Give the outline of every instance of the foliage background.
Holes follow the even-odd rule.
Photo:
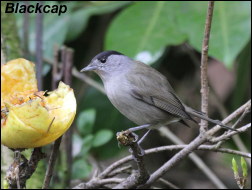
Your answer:
[[[50,89],[51,71],[51,65],[47,63],[53,61],[53,45],[66,45],[74,49],[74,66],[80,70],[98,53],[104,50],[115,50],[123,53],[128,56],[151,65],[166,75],[178,94],[185,103],[199,110],[200,98],[200,87],[199,70],[200,52],[203,36],[205,19],[207,7],[207,2],[169,2],[159,1],[145,2],[117,1],[113,2],[107,1],[95,2],[91,1],[79,2],[73,1],[64,2],[48,1],[43,4],[67,4],[68,12],[60,16],[49,14],[44,14],[43,29],[43,56],[44,60],[43,71],[44,89]],[[222,118],[251,97],[251,2],[242,1],[224,2],[216,2],[210,41],[210,48],[209,53],[211,57],[209,65],[210,99],[210,115],[214,118]],[[74,152],[74,162],[72,170],[72,179],[77,181],[88,178],[97,165],[102,167],[124,155],[126,150],[122,148],[118,148],[115,133],[135,125],[124,117],[115,109],[104,95],[92,87],[88,86],[78,79],[73,77],[73,86],[78,104],[78,113],[75,120],[73,144]],[[165,177],[182,188],[214,188],[205,176],[187,160]],[[199,152],[205,161],[229,187],[236,187],[231,168],[231,156],[212,153]],[[67,171],[63,152],[57,164],[56,173],[53,182],[52,187],[56,188],[65,187],[64,181]],[[29,54],[26,58],[34,61],[35,50],[36,14],[30,14],[29,29]],[[184,142],[188,142],[198,133],[197,126],[187,129],[177,124],[170,127]],[[171,143],[154,131],[143,146],[147,148]],[[148,157],[147,163],[151,163],[150,170],[155,169],[171,156],[171,152]],[[41,187],[46,164],[42,162],[34,178],[30,180],[28,187]],[[24,19],[24,14],[14,14],[21,47],[23,47]],[[250,149],[251,134],[241,136],[246,146]],[[99,82],[101,81],[94,73],[87,74]],[[45,151],[49,151],[49,147],[45,147]],[[228,146],[235,146],[232,142]]]

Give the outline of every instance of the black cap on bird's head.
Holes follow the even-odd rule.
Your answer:
[[[110,50],[109,51],[105,51],[98,54],[93,58],[91,62],[96,59],[101,60],[99,61],[104,62],[106,60],[107,60],[108,57],[112,55],[123,55],[123,54],[116,51]]]
[[[110,57],[112,55],[123,55],[123,54],[116,51],[110,50],[106,51],[104,51],[98,54],[91,60],[90,64],[81,70],[81,72],[86,71],[91,71],[97,69],[97,65],[93,65],[93,64],[96,60],[100,62],[101,63],[106,63],[106,62],[109,56]]]

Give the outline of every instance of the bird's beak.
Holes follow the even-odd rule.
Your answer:
[[[93,65],[89,65],[85,67],[79,72],[92,71],[97,69],[97,67]]]

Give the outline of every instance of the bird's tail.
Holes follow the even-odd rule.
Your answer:
[[[224,124],[220,121],[218,120],[214,120],[208,117],[205,113],[197,111],[187,106],[185,106],[186,112],[190,114],[191,115],[196,117],[210,122],[217,125],[221,126],[223,128],[234,131],[238,131],[237,130],[228,126]]]

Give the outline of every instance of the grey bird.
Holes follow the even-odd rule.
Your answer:
[[[180,122],[188,126],[185,120],[190,120],[196,122],[192,117],[195,117],[203,119],[227,129],[235,130],[223,124],[218,120],[214,120],[209,118],[203,113],[195,110],[185,105],[178,97],[165,76],[153,68],[141,62],[132,59],[116,51],[104,51],[95,56],[91,61],[89,65],[82,69],[81,72],[86,71],[94,71],[99,75],[103,82],[107,96],[113,105],[125,116],[130,120],[140,126],[131,128],[131,132],[139,129],[146,128],[150,129],[176,122]]]

